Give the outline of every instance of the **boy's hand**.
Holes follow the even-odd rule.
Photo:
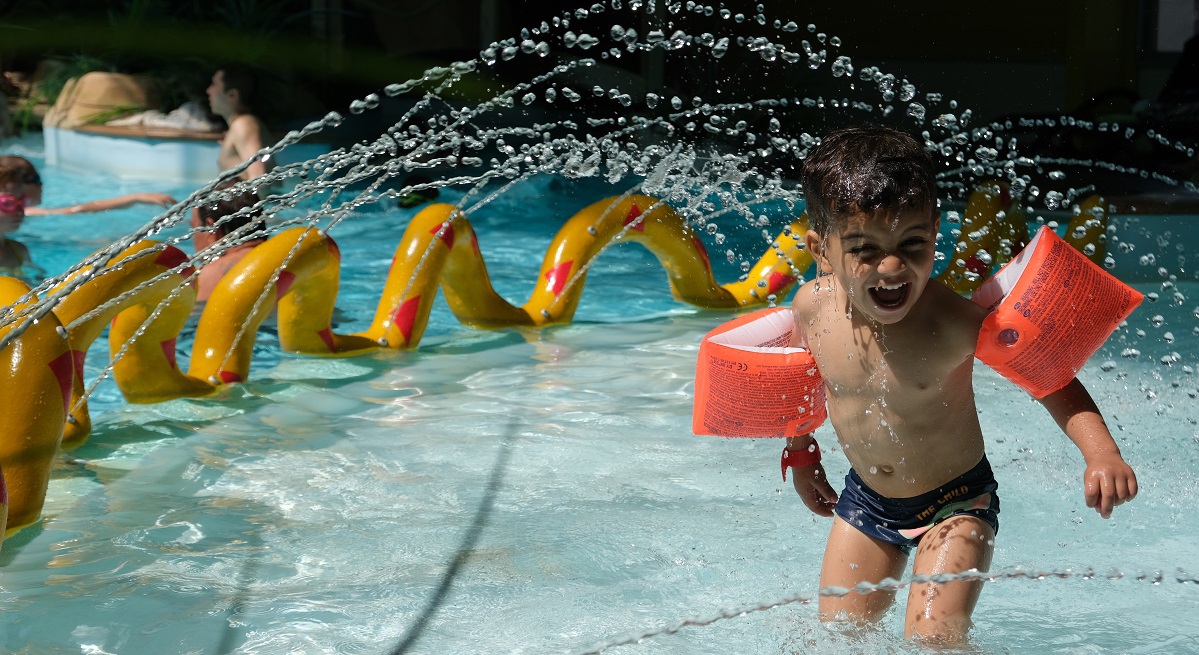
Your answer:
[[[1129,465],[1116,452],[1091,458],[1084,473],[1084,490],[1087,507],[1093,507],[1104,518],[1110,518],[1113,508],[1136,497],[1138,489],[1135,473]]]
[[[837,494],[829,484],[823,467],[819,462],[806,466],[791,468],[793,485],[796,491],[808,508],[815,513],[821,516],[831,517],[838,498]]]

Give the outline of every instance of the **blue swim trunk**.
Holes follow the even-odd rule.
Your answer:
[[[999,500],[996,491],[998,486],[986,456],[974,468],[950,482],[918,496],[909,498],[891,498],[883,496],[867,486],[853,468],[846,476],[846,486],[839,498],[835,510],[837,515],[867,536],[896,546],[907,555],[913,550],[922,535],[937,524],[953,516],[968,515],[980,518],[998,532]]]

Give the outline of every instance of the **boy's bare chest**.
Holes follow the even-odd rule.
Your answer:
[[[888,395],[922,394],[930,391],[934,392],[950,370],[956,368],[963,358],[963,354],[953,352],[953,346],[934,332],[921,334],[897,333],[880,338],[866,330],[849,330],[809,335],[809,345],[832,396],[867,395],[873,397]]]

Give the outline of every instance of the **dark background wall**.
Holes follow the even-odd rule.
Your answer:
[[[242,59],[278,74],[290,87],[311,94],[316,102],[292,105],[337,108],[385,84],[416,77],[428,66],[476,56],[481,47],[558,15],[571,4],[556,0],[249,0],[84,2],[63,0],[0,1],[0,65],[9,70],[33,68],[46,57],[71,58],[84,53],[108,59],[117,68],[191,67],[197,95],[201,94],[212,65]],[[942,0],[903,3],[770,0],[767,12],[839,37],[857,66],[881,65],[923,87],[942,91],[985,118],[1016,113],[1049,113],[1069,110],[1106,91],[1121,90],[1108,104],[1113,111],[1126,111],[1136,98],[1156,98],[1178,54],[1157,52],[1152,42],[1160,5],[1177,13],[1181,0],[1012,0],[989,4]],[[621,61],[617,67],[652,86],[719,83],[720,71],[691,71],[683,61],[643,59]],[[764,83],[785,90],[807,82],[778,75]],[[752,14],[756,3],[731,1],[715,4]],[[704,19],[685,18],[693,28]]]
[[[985,115],[1066,111],[1105,91],[1122,89],[1146,98],[1155,98],[1175,61],[1178,53],[1157,53],[1149,42],[1157,14],[1155,0],[1011,0],[990,5],[952,0],[926,0],[910,3],[842,2],[819,3],[775,0],[767,5],[771,16],[791,18],[801,25],[814,24],[822,31],[840,37],[858,67],[877,64],[930,88],[938,88]],[[560,13],[566,5],[558,0],[454,0],[426,4],[424,10],[393,21],[376,19],[377,35],[387,52],[399,54],[422,54],[444,49],[479,47],[494,39],[515,35],[519,29]],[[751,12],[755,2],[726,2],[724,6]]]

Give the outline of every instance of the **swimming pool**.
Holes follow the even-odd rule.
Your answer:
[[[574,323],[545,330],[463,328],[439,301],[419,350],[346,359],[303,358],[260,347],[251,381],[211,398],[138,406],[125,404],[114,387],[103,383],[91,400],[95,429],[88,442],[56,463],[42,525],[18,533],[0,551],[0,606],[6,617],[0,648],[17,653],[235,652],[239,653],[576,652],[698,618],[703,623],[730,610],[734,618],[651,638],[612,652],[908,652],[895,611],[881,633],[852,637],[822,627],[804,598],[815,599],[827,523],[808,512],[777,477],[777,441],[691,437],[690,398],[698,340],[727,316],[671,301],[659,266],[644,249],[627,245],[610,250],[594,265]],[[1082,504],[1078,453],[1035,402],[984,366],[975,372],[983,424],[1004,500],[993,582],[984,590],[973,640],[981,652],[1194,652],[1199,649],[1196,584],[1199,540],[1191,514],[1199,489],[1192,472],[1199,463],[1195,402],[1193,303],[1165,299],[1145,303],[1082,373],[1141,478],[1142,495],[1104,522]],[[551,234],[569,212],[611,188],[538,178],[511,189],[471,218],[498,291],[523,299]],[[367,207],[335,233],[345,257],[339,331],[359,330],[369,319],[396,236],[411,211]],[[148,213],[130,210],[100,217],[30,219],[20,232],[44,268],[60,268],[147,220]],[[74,174],[43,168],[50,204],[145,188],[145,182]],[[843,458],[825,462],[834,478],[846,473]],[[1188,300],[1199,293],[1193,281],[1174,286]],[[1168,366],[1158,360],[1172,351],[1180,358]],[[1135,360],[1120,355],[1133,346],[1142,352]],[[836,443],[826,425],[821,443]],[[101,370],[92,357],[89,379]]]
[[[626,652],[634,653],[917,652],[900,638],[900,615],[892,610],[880,632],[854,636],[818,624],[813,604],[828,523],[807,511],[777,476],[778,441],[703,438],[690,435],[692,381],[700,337],[730,315],[672,301],[659,264],[638,246],[621,245],[595,260],[574,323],[545,329],[478,330],[462,326],[438,300],[419,349],[340,359],[285,355],[264,330],[248,383],[226,388],[212,398],[130,406],[107,381],[90,397],[95,430],[85,445],[57,459],[43,522],[6,541],[0,553],[0,650],[21,653],[329,653]],[[982,653],[1199,652],[1196,503],[1199,435],[1195,410],[1197,295],[1188,217],[1179,217],[1176,234],[1140,222],[1116,268],[1151,296],[1081,372],[1140,479],[1141,495],[1105,522],[1083,504],[1079,454],[1037,404],[985,366],[976,368],[976,387],[989,454],[1004,502],[993,573],[975,616],[974,644]],[[739,128],[737,108],[710,107],[700,98],[655,98],[672,139],[651,131],[604,144],[552,163],[571,175],[524,175],[470,215],[495,288],[511,300],[527,298],[552,234],[569,215],[601,197],[630,190],[626,175],[658,141],[672,147],[691,131],[718,136],[726,150],[681,161],[678,185],[649,170],[674,202],[701,205],[715,185],[694,190],[697,171],[777,128],[764,116],[760,127]],[[369,324],[390,259],[411,212],[367,202],[330,231],[344,253],[337,330],[351,333]],[[31,218],[18,233],[42,266],[54,274],[152,219],[150,211],[133,209],[96,216]],[[762,253],[761,217],[773,232],[792,217],[777,204],[762,207],[752,221],[724,219],[705,238],[721,283],[739,277],[741,259]],[[193,189],[95,174],[85,176],[44,166],[47,205],[152,189],[184,196]],[[909,114],[950,106],[874,69],[852,76],[828,38],[838,78],[901,98]],[[580,63],[574,77],[531,88],[541,97],[571,98],[567,85],[623,104],[619,90],[590,81]],[[615,54],[667,38],[605,25],[596,31]],[[541,27],[480,59],[540,56]],[[727,35],[703,33],[692,41],[722,57]],[[791,55],[754,39],[766,67]],[[826,43],[825,35],[780,21],[777,30]],[[99,342],[86,364],[93,380],[104,365]],[[42,165],[37,139],[12,146]],[[992,143],[991,136],[963,132],[971,150]],[[848,465],[830,452],[828,474],[842,477]],[[451,184],[440,199],[456,203],[464,190]],[[836,443],[827,425],[817,435],[826,446]],[[731,38],[753,28],[737,17]],[[769,98],[754,110],[788,105]],[[579,33],[587,9],[572,14]],[[516,128],[498,136],[518,144]],[[508,103],[524,105],[524,87]],[[624,112],[608,124],[621,132]],[[579,180],[584,167],[603,173]]]

